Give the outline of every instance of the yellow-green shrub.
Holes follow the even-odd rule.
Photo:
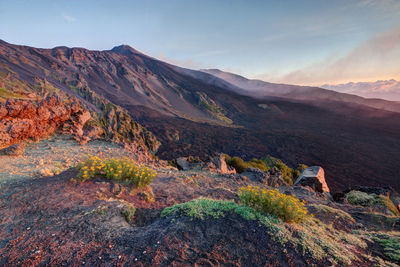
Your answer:
[[[78,178],[79,178],[83,181],[89,180],[90,179],[98,175],[104,174],[103,173],[103,169],[105,165],[103,161],[99,157],[95,156],[88,156],[85,160],[79,163],[77,167],[79,171]]]
[[[90,156],[82,162],[77,165],[79,171],[78,176],[82,181],[88,180],[96,176],[103,176],[109,179],[134,185],[136,187],[140,188],[150,184],[156,175],[156,171],[150,168],[138,164],[134,161],[130,159],[126,158],[117,159],[113,158],[105,159],[103,160],[95,156]]]
[[[251,207],[260,212],[274,215],[280,218],[286,222],[300,222],[308,215],[306,207],[304,207],[304,203],[294,196],[283,194],[276,189],[271,190],[257,186],[250,186],[245,187],[241,187],[239,190],[239,196],[243,204],[247,206]]]

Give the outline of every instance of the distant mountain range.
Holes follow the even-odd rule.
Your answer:
[[[322,85],[321,87],[331,90],[333,90],[344,93],[353,94],[368,98],[379,98],[394,101],[400,102],[400,82],[393,79],[389,80],[381,80],[374,82],[356,82],[358,83],[351,82],[344,84],[338,84],[334,85],[326,84]]]
[[[247,79],[237,75],[214,70],[195,71],[174,66],[143,54],[128,46],[122,45],[106,51],[93,51],[82,48],[57,47],[52,49],[44,49],[10,44],[0,40],[0,101],[10,97],[37,95],[42,96],[52,92],[76,96],[89,108],[101,113],[98,103],[110,103],[128,110],[130,116],[151,131],[163,143],[156,154],[163,159],[171,159],[180,156],[194,155],[206,158],[216,152],[238,155],[246,159],[259,158],[268,154],[282,159],[294,168],[299,163],[323,166],[326,171],[327,181],[333,191],[357,184],[377,186],[390,185],[400,190],[398,175],[400,171],[400,116],[398,103],[384,100],[371,100],[356,96],[319,88],[276,84]]]
[[[345,90],[341,89],[343,93],[338,92],[340,88],[333,86],[329,90],[316,87],[291,85],[285,84],[279,84],[271,83],[259,80],[251,80],[236,74],[226,72],[216,69],[203,69],[202,72],[208,73],[220,78],[241,89],[244,94],[255,97],[260,98],[272,96],[305,101],[324,101],[324,100],[345,102],[349,103],[358,104],[380,109],[391,111],[400,112],[400,103],[396,102],[379,99],[370,99],[361,97],[358,91]],[[380,88],[383,88],[384,84],[388,85],[388,95],[389,93],[389,83],[391,86],[390,91],[393,96],[396,92],[400,97],[400,84],[397,82],[392,82],[388,81],[387,83],[382,82]],[[359,91],[365,89],[361,89],[363,85],[360,82],[358,85]],[[369,88],[373,88],[372,84]],[[239,89],[232,89],[237,91]],[[369,90],[366,88],[365,92]]]

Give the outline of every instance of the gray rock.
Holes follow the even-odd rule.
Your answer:
[[[190,164],[186,157],[179,157],[181,158],[177,158],[176,160],[178,168],[179,169],[185,171],[191,170],[190,169]]]
[[[319,166],[311,166],[304,170],[294,184],[294,186],[307,186],[311,188],[317,192],[323,193],[327,193],[331,192],[325,180],[325,176],[323,168]]]

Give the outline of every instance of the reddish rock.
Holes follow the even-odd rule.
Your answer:
[[[17,143],[23,140],[30,139],[37,140],[48,136],[52,134],[58,129],[65,124],[69,124],[71,129],[70,133],[77,136],[86,142],[91,139],[88,137],[84,137],[83,127],[91,117],[89,111],[84,110],[80,107],[79,102],[75,100],[68,102],[62,102],[58,96],[54,95],[47,97],[39,103],[26,100],[15,100],[11,99],[7,100],[5,104],[0,105],[0,148],[8,147],[12,144]],[[96,135],[92,133],[94,137]]]
[[[3,106],[0,106],[0,119],[1,119],[6,116],[7,116],[8,112],[7,108]]]
[[[210,169],[212,171],[223,174],[235,174],[236,172],[236,170],[230,166],[227,165],[225,159],[225,155],[221,153],[211,159],[211,161],[207,164],[206,168]]]
[[[12,116],[18,116],[24,108],[24,101],[20,100],[7,99],[5,106],[7,108],[8,112],[8,116],[14,117]]]

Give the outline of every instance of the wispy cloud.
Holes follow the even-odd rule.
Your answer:
[[[64,14],[62,14],[62,17],[68,22],[75,22],[77,19],[74,17]]]
[[[363,7],[367,6],[371,6],[379,8],[387,9],[391,9],[396,8],[396,9],[400,8],[400,2],[397,0],[359,0],[358,5],[359,6]]]
[[[337,56],[333,55],[324,61],[312,64],[309,66],[286,74],[273,76],[269,73],[258,75],[257,78],[277,82],[300,84],[319,85],[326,83],[341,83],[351,81],[368,81],[393,78],[400,79],[400,25],[373,38],[357,47],[347,54],[343,56]]]

